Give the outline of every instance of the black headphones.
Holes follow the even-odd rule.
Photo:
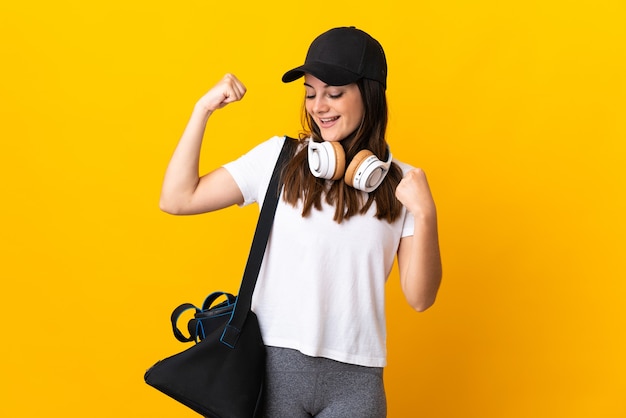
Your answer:
[[[339,142],[316,142],[310,139],[308,145],[308,161],[310,170],[315,177],[333,180],[338,180],[343,176],[346,183],[350,186],[361,191],[370,192],[374,190],[381,184],[388,172],[392,161],[392,156],[390,151],[387,152],[388,156],[386,161],[381,161],[370,150],[362,150],[357,153],[346,169],[345,154],[343,148]]]

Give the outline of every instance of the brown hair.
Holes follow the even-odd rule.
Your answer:
[[[309,170],[307,158],[307,147],[303,146],[286,165],[283,172],[285,201],[295,206],[299,200],[303,200],[302,216],[306,217],[314,208],[320,211],[324,194],[326,203],[335,206],[334,220],[339,223],[357,214],[365,214],[374,202],[376,203],[376,218],[392,222],[400,215],[402,206],[395,196],[395,190],[403,175],[400,167],[393,162],[387,175],[381,185],[369,194],[365,203],[361,192],[347,185],[343,179],[332,182],[330,188],[326,188],[326,180],[315,177]],[[360,151],[364,149],[370,150],[381,160],[387,160],[388,145],[385,138],[388,114],[384,87],[378,82],[360,78],[357,82],[364,105],[364,118],[360,127],[340,143],[344,149],[347,163]],[[302,145],[308,137],[312,140],[322,141],[320,130],[303,105],[302,122],[304,131],[300,135],[298,142]]]

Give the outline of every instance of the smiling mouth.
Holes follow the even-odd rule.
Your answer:
[[[320,122],[324,124],[327,124],[335,121],[339,119],[339,116],[331,118],[320,118]]]

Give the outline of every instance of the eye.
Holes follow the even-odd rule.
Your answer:
[[[332,94],[327,95],[332,99],[337,99],[341,97],[342,97],[343,93],[344,92],[338,92],[340,93]]]

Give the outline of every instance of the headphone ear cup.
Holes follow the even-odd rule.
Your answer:
[[[351,161],[347,168],[345,173],[344,180],[349,186],[354,187],[354,179],[358,169],[362,162],[367,158],[374,155],[371,151],[367,150],[360,150]]]
[[[338,180],[343,176],[345,169],[345,153],[340,143],[336,142],[316,142],[311,139],[308,145],[308,161],[310,170],[314,176],[321,178],[332,180]]]
[[[344,179],[347,184],[354,188],[368,193],[376,189],[383,181],[389,169],[391,162],[391,156],[389,153],[389,158],[387,162],[380,161],[370,150],[361,150],[354,157],[348,167]]]
[[[334,152],[333,152],[335,159],[335,169],[333,177],[331,177],[331,180],[337,180],[341,179],[345,172],[346,164],[345,154],[344,150],[342,146],[339,142],[326,142],[331,145]]]

